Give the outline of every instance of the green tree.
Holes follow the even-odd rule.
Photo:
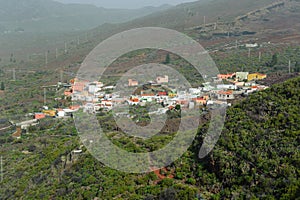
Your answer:
[[[1,81],[0,90],[5,90],[5,86],[3,81],[2,83]]]
[[[278,62],[278,58],[277,54],[273,54],[272,59],[269,65],[270,67],[274,67]]]
[[[165,60],[164,64],[169,64],[170,62],[170,54],[167,54]]]
[[[295,72],[300,72],[300,63],[297,61],[295,64]]]

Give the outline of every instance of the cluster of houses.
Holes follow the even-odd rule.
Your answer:
[[[235,73],[225,74],[220,74],[212,80],[212,82],[203,83],[200,87],[194,88],[189,88],[188,90],[178,91],[168,87],[169,80],[169,76],[158,76],[156,79],[145,84],[141,84],[136,80],[132,79],[128,79],[128,87],[132,87],[139,92],[128,96],[121,96],[117,93],[112,92],[115,86],[106,86],[100,82],[89,82],[75,79],[71,81],[71,87],[64,92],[66,98],[71,98],[73,102],[81,102],[81,105],[75,106],[75,109],[64,109],[56,112],[56,116],[62,117],[76,111],[81,107],[86,112],[91,112],[95,113],[101,110],[108,111],[112,109],[114,105],[121,104],[137,105],[144,106],[148,103],[156,103],[164,106],[155,113],[159,114],[175,108],[177,104],[183,109],[192,109],[198,106],[208,106],[216,104],[231,106],[230,100],[234,100],[239,95],[247,95],[253,92],[266,89],[267,87],[256,83],[257,80],[265,79],[267,75],[259,73],[239,72]]]
[[[266,89],[267,87],[256,83],[256,80],[261,80],[266,78],[267,74],[243,72],[235,72],[237,73],[220,74],[212,80],[213,84],[210,82],[204,83],[199,87],[182,91],[178,91],[174,89],[168,88],[169,78],[168,76],[158,76],[155,81],[152,81],[142,85],[136,80],[132,79],[128,79],[128,87],[138,88],[142,88],[138,93],[122,97],[118,94],[113,92],[114,86],[106,86],[101,82],[92,82],[73,79],[70,82],[70,87],[65,90],[64,93],[65,98],[70,98],[73,102],[74,105],[67,108],[52,109],[52,110],[45,106],[42,112],[34,113],[34,120],[39,120],[48,117],[59,118],[72,117],[74,112],[78,111],[81,107],[86,112],[96,113],[100,111],[108,111],[112,109],[114,105],[121,104],[137,105],[144,106],[149,103],[156,103],[162,105],[163,107],[155,112],[161,114],[173,109],[178,105],[183,109],[192,109],[198,106],[208,106],[216,104],[231,106],[230,100],[234,100],[238,95],[247,95],[253,92]],[[74,102],[80,102],[77,106]]]
[[[65,98],[73,100],[73,105],[67,108],[49,109],[46,105],[40,113],[34,113],[34,119],[17,124],[18,130],[12,135],[18,139],[21,135],[22,130],[27,130],[28,127],[37,125],[41,119],[48,117],[55,118],[59,118],[72,117],[74,112],[76,112],[82,108],[85,112],[94,113],[102,111],[108,111],[112,109],[114,105],[123,104],[144,106],[148,104],[160,104],[162,107],[150,114],[163,114],[170,110],[176,109],[180,104],[180,109],[193,109],[196,107],[209,107],[217,104],[218,105],[231,106],[231,101],[242,95],[248,95],[253,92],[263,90],[267,88],[266,86],[257,84],[255,81],[265,79],[267,75],[259,73],[237,72],[236,73],[224,74],[220,74],[209,82],[203,83],[201,86],[180,91],[175,89],[173,89],[168,86],[169,80],[169,76],[158,76],[156,79],[145,84],[141,84],[136,80],[132,79],[128,79],[128,87],[132,87],[136,92],[129,96],[121,96],[117,93],[114,93],[115,86],[106,86],[100,82],[91,82],[74,79],[70,81],[70,85],[64,92]]]

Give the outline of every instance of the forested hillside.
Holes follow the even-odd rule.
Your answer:
[[[241,102],[228,109],[226,123],[221,137],[213,151],[203,160],[198,159],[198,154],[202,140],[206,133],[207,123],[199,128],[199,133],[193,144],[184,156],[168,167],[160,172],[145,174],[126,174],[107,168],[95,159],[85,149],[83,154],[75,155],[70,152],[81,145],[71,121],[43,121],[43,128],[32,128],[29,134],[18,141],[6,136],[1,136],[1,154],[4,160],[4,180],[0,186],[0,199],[20,198],[25,199],[60,199],[64,198],[75,199],[124,199],[261,199],[295,199],[300,196],[299,180],[300,154],[299,150],[300,134],[300,78],[298,77],[281,84],[275,85],[265,91],[256,93],[248,97]],[[132,151],[139,150],[138,144],[126,137],[117,139],[124,148]],[[160,135],[150,140],[157,147],[167,140],[171,139],[172,135]]]

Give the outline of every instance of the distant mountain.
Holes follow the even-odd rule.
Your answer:
[[[165,11],[153,13],[147,16],[134,20],[126,25],[143,26],[157,26],[180,29],[187,28],[193,26],[202,25],[204,22],[204,15],[205,17],[205,23],[210,23],[218,21],[231,21],[236,17],[265,6],[276,1],[274,0],[199,0],[195,2],[181,4],[173,7]]]
[[[145,7],[150,6],[159,6],[163,4],[167,4],[176,5],[184,2],[188,2],[197,1],[195,0],[121,0],[117,1],[105,0],[54,0],[63,3],[67,3],[67,4],[71,3],[88,4],[95,5],[100,7],[111,8],[121,8],[136,9]]]
[[[15,0],[0,0],[0,31],[8,31],[6,32],[15,31],[38,32],[55,32],[75,30],[85,30],[90,29],[105,23],[119,23],[128,21],[159,11],[169,8],[170,6],[166,5],[159,7],[149,7],[135,10],[123,9],[110,9],[100,8],[93,5],[75,4],[64,4],[50,0],[21,0],[23,1]]]
[[[197,0],[199,1],[188,3],[180,4],[169,9],[161,11],[156,12],[140,18],[127,22],[120,24],[105,24],[98,27],[94,30],[101,37],[100,40],[104,39],[112,35],[120,32],[126,30],[134,28],[143,27],[161,27],[174,29],[180,31],[196,26],[204,25],[204,17],[205,19],[205,23],[213,23],[218,22],[218,23],[234,21],[236,18],[254,10],[256,10],[276,2],[275,0]]]

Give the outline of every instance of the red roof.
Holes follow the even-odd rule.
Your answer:
[[[158,92],[158,95],[161,96],[167,96],[167,92]]]
[[[80,108],[80,106],[78,105],[75,105],[68,107],[72,110],[76,110]]]
[[[43,113],[35,113],[35,119],[42,119],[46,117],[47,116]]]
[[[229,95],[233,94],[233,91],[219,91],[218,94]]]
[[[137,98],[133,98],[129,100],[132,102],[139,102],[139,99]]]

